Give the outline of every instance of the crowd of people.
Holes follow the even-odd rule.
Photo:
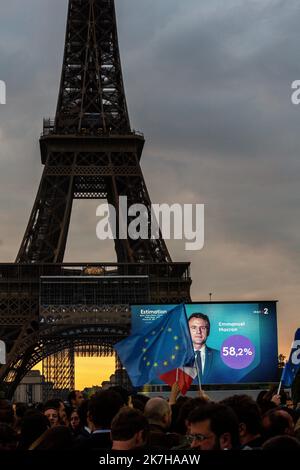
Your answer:
[[[283,392],[278,396],[274,390],[260,392],[255,402],[249,395],[233,395],[219,402],[211,401],[204,392],[199,392],[199,396],[193,398],[180,396],[178,387],[175,383],[167,400],[159,396],[150,398],[142,394],[131,394],[123,387],[112,387],[107,390],[102,390],[87,400],[80,391],[71,391],[67,402],[57,399],[51,399],[45,403],[28,406],[22,403],[11,403],[5,399],[0,400],[0,450],[108,450],[112,452],[122,451],[185,450],[201,451],[206,450],[256,449],[269,450],[300,450],[300,406],[294,405]]]

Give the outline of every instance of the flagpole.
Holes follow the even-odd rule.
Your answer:
[[[277,395],[281,394],[280,393],[281,388],[282,384],[282,380],[280,380],[279,387],[278,388]]]

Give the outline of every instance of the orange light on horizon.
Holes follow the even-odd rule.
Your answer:
[[[75,357],[75,388],[81,390],[87,387],[97,386],[101,386],[102,382],[110,379],[110,377],[115,371],[115,357]],[[40,370],[42,373],[42,364],[40,363],[34,367],[34,370]]]
[[[103,381],[109,380],[111,375],[115,372],[115,357],[75,357],[75,385],[76,389],[82,390],[86,387],[91,387],[94,385],[100,386]]]

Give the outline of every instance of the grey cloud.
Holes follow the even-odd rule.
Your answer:
[[[299,201],[300,153],[299,136],[300,108],[292,105],[290,99],[292,81],[300,78],[298,43],[300,39],[299,22],[300,10],[299,1],[267,0],[202,0],[116,0],[121,53],[129,108],[133,127],[145,131],[146,145],[142,160],[146,182],[156,201],[198,202],[206,204],[206,245],[200,253],[186,253],[182,243],[168,243],[174,259],[192,260],[193,299],[206,298],[211,291],[216,299],[271,297],[280,299],[280,340],[285,349],[289,343],[292,329],[297,326],[297,308],[299,297]],[[1,6],[0,31],[0,79],[5,79],[8,86],[8,104],[0,109],[0,207],[1,239],[0,254],[2,261],[14,259],[25,228],[38,186],[41,170],[38,142],[43,116],[52,116],[55,111],[63,51],[67,0],[12,0]],[[90,259],[115,259],[112,245],[100,245],[94,237],[96,221],[94,204],[75,206],[71,227],[71,238],[66,255],[67,260]],[[85,225],[79,224],[84,216]]]

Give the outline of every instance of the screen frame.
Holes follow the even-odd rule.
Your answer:
[[[220,300],[216,301],[212,300],[200,301],[202,300],[183,302],[179,303],[165,302],[163,303],[151,302],[143,304],[139,303],[130,303],[130,307],[145,305],[146,306],[153,306],[174,305],[174,307],[181,304],[187,305],[200,304],[251,304],[270,303],[274,304],[276,320],[276,334],[277,358],[279,353],[278,342],[278,316],[277,305],[279,301],[274,299],[272,300],[228,300],[224,301]],[[276,381],[245,382],[233,384],[234,383],[207,384],[203,384],[202,388],[207,391],[212,390],[236,390],[259,389],[264,389],[272,385],[278,384],[280,380],[279,373],[279,369],[277,366],[278,374],[278,380]],[[164,384],[148,384],[144,386],[145,390],[158,392],[169,390],[169,386]],[[192,384],[189,391],[195,391],[199,389],[196,385]]]

